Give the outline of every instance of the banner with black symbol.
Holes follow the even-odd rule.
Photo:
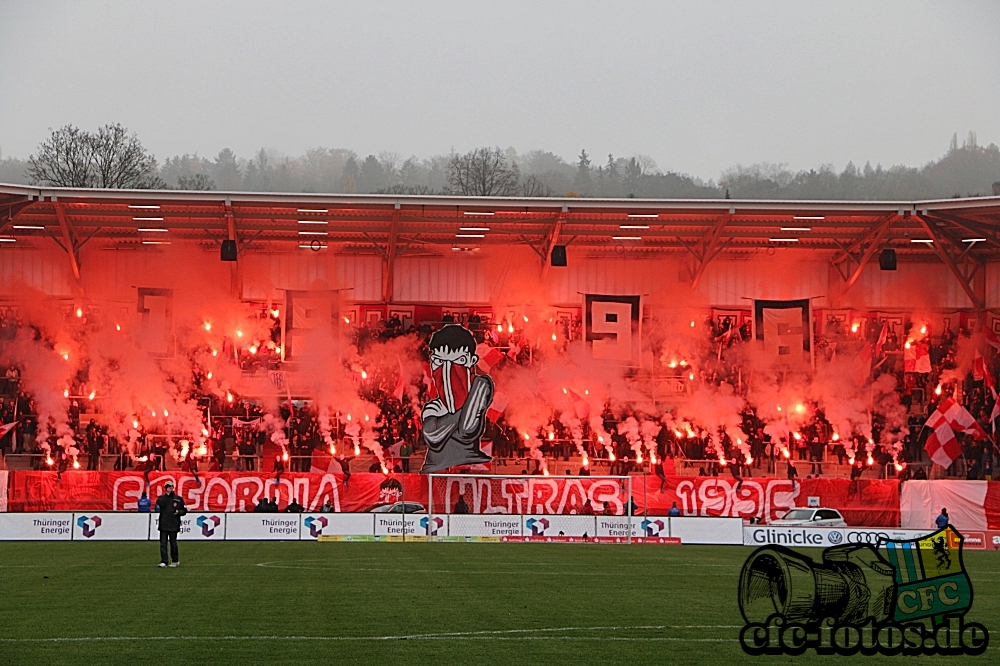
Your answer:
[[[592,351],[593,358],[628,365],[639,365],[641,357],[641,296],[595,295],[586,293],[584,310],[585,328],[585,340]]]
[[[812,364],[811,299],[799,299],[797,300],[754,300],[754,337],[763,347],[764,353],[774,361],[790,365]]]

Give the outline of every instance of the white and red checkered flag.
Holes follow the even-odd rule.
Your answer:
[[[948,467],[963,453],[955,435],[955,431],[974,436],[977,440],[987,438],[986,433],[971,414],[952,398],[947,398],[939,404],[928,420],[925,425],[933,430],[928,437],[924,448],[934,462],[943,467]]]
[[[498,391],[494,393],[493,400],[486,412],[486,416],[491,422],[495,423],[501,416],[505,410],[508,402],[508,397],[503,393]]]
[[[947,468],[962,454],[962,450],[955,434],[948,421],[942,413],[936,410],[931,415],[925,425],[933,430],[927,438],[924,448],[931,460],[942,467]]]
[[[929,345],[925,342],[912,342],[910,346],[904,349],[904,372],[921,373],[931,373],[931,366],[929,352]]]
[[[1000,352],[1000,336],[994,331],[987,327],[984,322],[982,329],[982,334],[985,340],[992,346]]]
[[[954,431],[974,436],[977,439],[984,439],[988,436],[985,431],[971,414],[961,405],[952,398],[949,397],[940,403],[937,407],[935,411],[941,413]]]
[[[476,353],[479,358],[477,366],[482,372],[489,373],[491,369],[499,363],[504,357],[503,353],[498,349],[486,343],[481,343],[477,345]]]

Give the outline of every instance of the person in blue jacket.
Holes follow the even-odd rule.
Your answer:
[[[151,509],[151,503],[145,491],[143,491],[140,498],[137,503],[138,512],[143,513],[150,513]]]
[[[937,528],[941,529],[945,527],[949,524],[949,517],[946,508],[942,508],[941,513],[936,519],[935,522]]]

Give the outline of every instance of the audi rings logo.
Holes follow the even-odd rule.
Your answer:
[[[831,531],[828,535],[828,539],[831,544],[836,545],[840,544],[843,539],[843,534],[839,531]]]
[[[882,541],[887,541],[891,538],[887,533],[883,532],[865,531],[851,531],[847,533],[847,539],[848,543],[857,544],[871,544],[876,545]]]

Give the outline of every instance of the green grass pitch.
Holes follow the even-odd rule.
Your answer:
[[[737,577],[750,548],[643,545],[257,542],[181,543],[182,565],[177,569],[158,569],[158,543],[9,543],[0,543],[0,664],[170,664],[438,664],[630,664],[834,663],[845,658],[816,656],[751,658],[743,654],[736,640],[741,622],[736,599]],[[965,557],[975,588],[975,603],[967,618],[995,631],[991,648],[982,657],[921,657],[921,663],[996,663],[1000,658],[1000,553],[966,551]],[[865,663],[902,663],[907,657],[855,657]]]

